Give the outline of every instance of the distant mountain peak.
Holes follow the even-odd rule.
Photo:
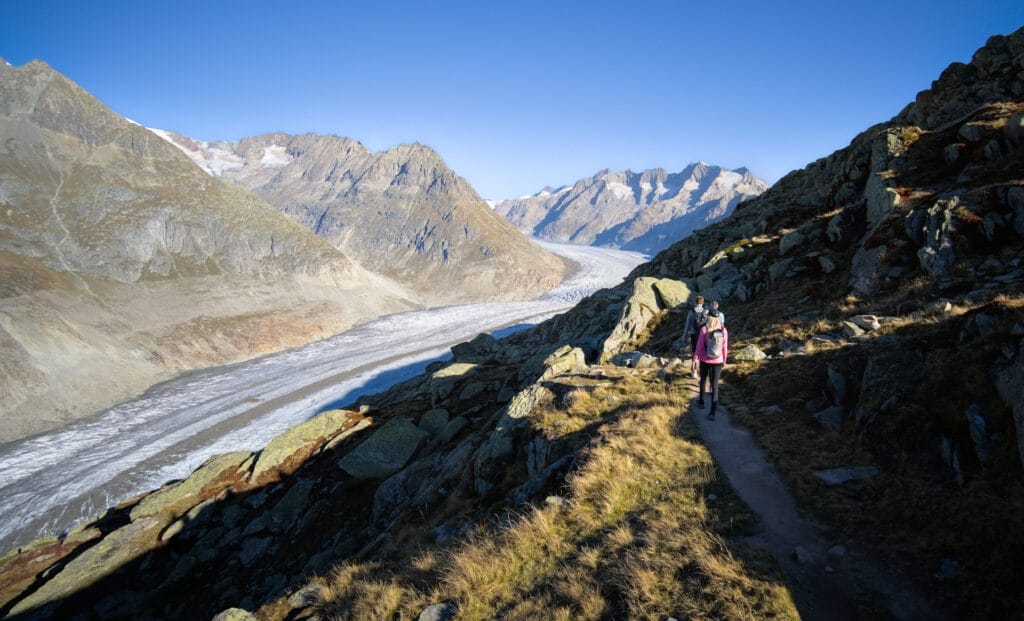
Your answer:
[[[699,161],[690,164],[678,173],[669,173],[663,168],[646,169],[638,172],[603,169],[593,175],[557,189],[547,186],[538,193],[498,203],[494,211],[506,217],[521,230],[541,238],[556,241],[616,247],[653,253],[684,237],[694,230],[728,215],[740,201],[759,195],[768,185],[744,168],[733,171]]]

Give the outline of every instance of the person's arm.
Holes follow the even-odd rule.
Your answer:
[[[728,345],[729,341],[727,328],[722,327],[723,335],[723,346],[722,351],[723,359],[722,363],[724,368],[727,362],[728,352]]]

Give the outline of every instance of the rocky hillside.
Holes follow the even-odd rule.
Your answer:
[[[804,576],[831,575],[848,593],[846,618],[1006,619],[1020,617],[1020,567],[1024,552],[1024,216],[1024,34],[992,38],[968,64],[955,64],[898,116],[855,137],[849,146],[790,175],[727,218],[666,249],[621,286],[596,293],[569,312],[498,342],[484,335],[452,349],[453,358],[380,395],[312,419],[257,452],[218,456],[187,478],[114,508],[59,538],[37,541],[0,559],[0,613],[23,619],[55,616],[205,618],[232,606],[221,618],[259,619],[362,618],[717,618],[792,619],[835,611],[798,609],[790,597],[801,586],[786,582],[758,547],[757,522],[719,477],[695,430],[677,354],[683,313],[697,291],[724,301],[732,343],[722,396],[738,421],[750,428],[832,545],[825,561],[793,549]],[[868,558],[911,581],[931,608],[909,608],[870,589],[854,567]]]
[[[761,193],[769,186],[746,169],[729,170],[699,162],[690,165],[681,172],[671,174],[662,169],[645,170],[641,173],[600,171],[594,176],[557,189],[548,187],[534,195],[498,203],[494,209],[524,232],[549,240],[620,248],[654,254],[698,229],[728,216],[738,203]]]
[[[126,120],[40,61],[17,68],[0,62],[0,186],[0,373],[0,442],[61,425],[65,420],[111,405],[180,370],[232,361],[329,335],[362,318],[413,307],[415,297],[390,281],[371,273],[248,192],[202,173],[179,151],[145,129]]]
[[[562,260],[537,246],[492,212],[466,181],[453,173],[435,151],[421,144],[402,145],[374,154],[357,141],[337,136],[270,134],[229,142],[204,143],[157,129],[206,170],[255,193],[363,265],[406,285],[434,304],[527,297],[541,293],[560,281],[567,270]]]

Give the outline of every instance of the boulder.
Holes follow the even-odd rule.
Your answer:
[[[958,135],[965,140],[972,143],[977,143],[981,141],[983,137],[983,125],[976,123],[966,123],[958,129]]]
[[[819,470],[814,472],[815,476],[824,481],[827,485],[832,486],[840,485],[847,482],[871,478],[878,475],[878,468],[871,466],[849,466],[824,470]]]
[[[826,255],[820,255],[818,258],[819,265],[823,273],[830,274],[835,271],[836,267],[836,263],[830,256]]]
[[[405,466],[429,434],[417,427],[408,419],[397,417],[390,420],[363,442],[339,460],[338,466],[356,479],[384,479],[392,475]]]
[[[812,415],[823,427],[832,428],[841,431],[844,417],[844,409],[840,406],[833,406]]]
[[[437,405],[450,397],[457,382],[465,378],[465,376],[475,369],[478,365],[474,363],[453,362],[448,364],[431,374],[428,384],[431,398],[432,405]]]
[[[1018,148],[1024,145],[1024,114],[1018,114],[1007,120],[1003,130],[1004,136],[1008,144],[1013,148]]]
[[[263,538],[248,538],[243,541],[239,555],[239,560],[244,567],[251,567],[257,563],[269,550],[273,542],[273,537],[265,537]]]
[[[993,448],[991,439],[988,432],[986,420],[981,405],[977,403],[972,403],[965,413],[970,435],[979,461],[983,464],[987,464],[991,459],[992,452]]]
[[[878,330],[881,326],[878,316],[865,314],[854,316],[849,318],[848,321],[865,331],[871,331]]]
[[[85,550],[47,579],[34,591],[10,609],[9,614],[13,617],[29,612],[41,618],[48,617],[41,609],[46,609],[73,594],[94,584],[152,549],[157,543],[157,536],[164,522],[156,516],[143,516],[110,533]]]
[[[851,321],[842,321],[842,330],[844,335],[848,337],[857,337],[865,334],[865,331],[861,328],[855,323]]]
[[[779,254],[783,256],[793,249],[803,245],[806,241],[806,237],[799,231],[793,231],[782,236],[779,242]]]
[[[662,309],[659,303],[659,296],[655,294],[653,286],[659,280],[651,277],[642,277],[634,280],[631,294],[626,300],[619,313],[619,317],[612,329],[601,345],[599,359],[602,363],[607,361],[614,355],[620,352],[646,330],[648,324]]]
[[[475,337],[470,341],[458,344],[451,348],[453,359],[460,362],[475,363],[487,363],[493,361],[497,356],[501,348],[500,342],[488,333],[481,333]]]
[[[215,495],[235,481],[239,467],[253,455],[249,452],[236,452],[212,457],[184,480],[164,487],[143,498],[130,512],[130,516],[133,521],[148,516],[163,514],[170,520],[178,516],[208,497]]]
[[[752,344],[750,344],[737,351],[731,353],[730,357],[734,361],[758,361],[766,359],[767,355],[763,350]]]
[[[848,380],[845,376],[830,366],[827,369],[827,376],[828,380],[827,389],[833,400],[836,405],[844,405],[848,402],[849,396]]]
[[[944,159],[947,163],[951,163],[955,162],[959,159],[960,155],[960,144],[949,144],[944,149]]]
[[[1019,347],[1021,353],[1014,364],[1001,368],[997,367],[994,373],[994,384],[999,395],[1003,402],[1012,412],[1017,438],[1017,444],[1021,463],[1024,467],[1024,340],[1022,340]]]
[[[983,152],[987,160],[995,160],[1003,156],[1002,147],[997,139],[991,139],[986,144]]]
[[[655,357],[645,353],[637,351],[632,352],[621,353],[614,356],[611,360],[612,364],[633,368],[649,368],[659,365],[659,359]]]
[[[954,211],[959,205],[959,199],[955,198],[948,200],[941,200],[928,210],[924,226],[923,247],[918,250],[917,255],[922,268],[930,275],[938,277],[946,275],[955,262],[954,248],[951,230],[953,226]]]
[[[427,606],[418,617],[418,621],[448,621],[455,617],[456,610],[455,606],[450,603],[440,603]]]
[[[418,427],[433,436],[437,436],[449,422],[449,412],[444,409],[435,408],[427,411],[421,416]]]
[[[244,609],[236,608],[231,608],[225,610],[213,617],[211,621],[256,621],[256,617]]]
[[[337,434],[348,430],[365,417],[356,412],[344,410],[330,410],[317,415],[271,440],[259,454],[249,479],[254,485],[262,485],[281,478],[292,473],[313,454],[319,450],[327,441]]]
[[[544,370],[541,377],[544,379],[570,374],[577,373],[586,368],[585,355],[581,348],[565,345],[558,349],[545,359],[543,364]]]
[[[895,208],[900,204],[900,198],[896,190],[889,186],[887,182],[877,175],[872,175],[865,187],[864,196],[866,204],[866,216],[869,229],[874,229],[895,212]]]
[[[310,495],[314,487],[314,482],[309,479],[301,479],[290,487],[289,491],[269,510],[269,525],[272,531],[277,532],[287,531],[303,514],[309,504]]]
[[[864,294],[871,293],[877,284],[882,266],[882,262],[888,246],[883,245],[875,246],[869,249],[862,244],[858,246],[851,264],[851,272],[848,284],[854,291]]]
[[[786,258],[772,264],[768,269],[770,281],[773,286],[777,285],[778,281],[785,276],[793,262],[793,258]]]
[[[685,283],[674,279],[663,278],[653,282],[652,287],[659,302],[660,308],[671,310],[689,304],[693,294],[689,286]]]

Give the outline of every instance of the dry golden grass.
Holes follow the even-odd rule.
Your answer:
[[[798,617],[787,588],[737,561],[715,530],[721,517],[708,509],[704,501],[707,485],[719,486],[709,452],[680,434],[679,422],[688,405],[677,385],[639,376],[627,376],[584,391],[536,416],[536,420],[548,425],[564,416],[584,424],[600,424],[598,433],[584,446],[576,469],[564,483],[565,503],[530,508],[503,527],[480,527],[453,548],[410,554],[405,562],[389,566],[386,561],[345,563],[319,582],[324,585],[316,614],[325,619],[414,619],[429,604],[449,601],[457,607],[459,619],[663,619],[669,616],[692,619],[794,619]]]
[[[699,490],[715,477],[708,451],[676,435],[673,425],[687,405],[680,396],[666,392],[663,385],[632,379],[630,405],[585,452],[583,465],[567,480],[568,504],[533,509],[501,533],[480,532],[452,554],[444,574],[444,589],[459,605],[460,619],[514,618],[666,618],[796,618],[796,611],[785,588],[749,574],[709,527],[709,515]]]

